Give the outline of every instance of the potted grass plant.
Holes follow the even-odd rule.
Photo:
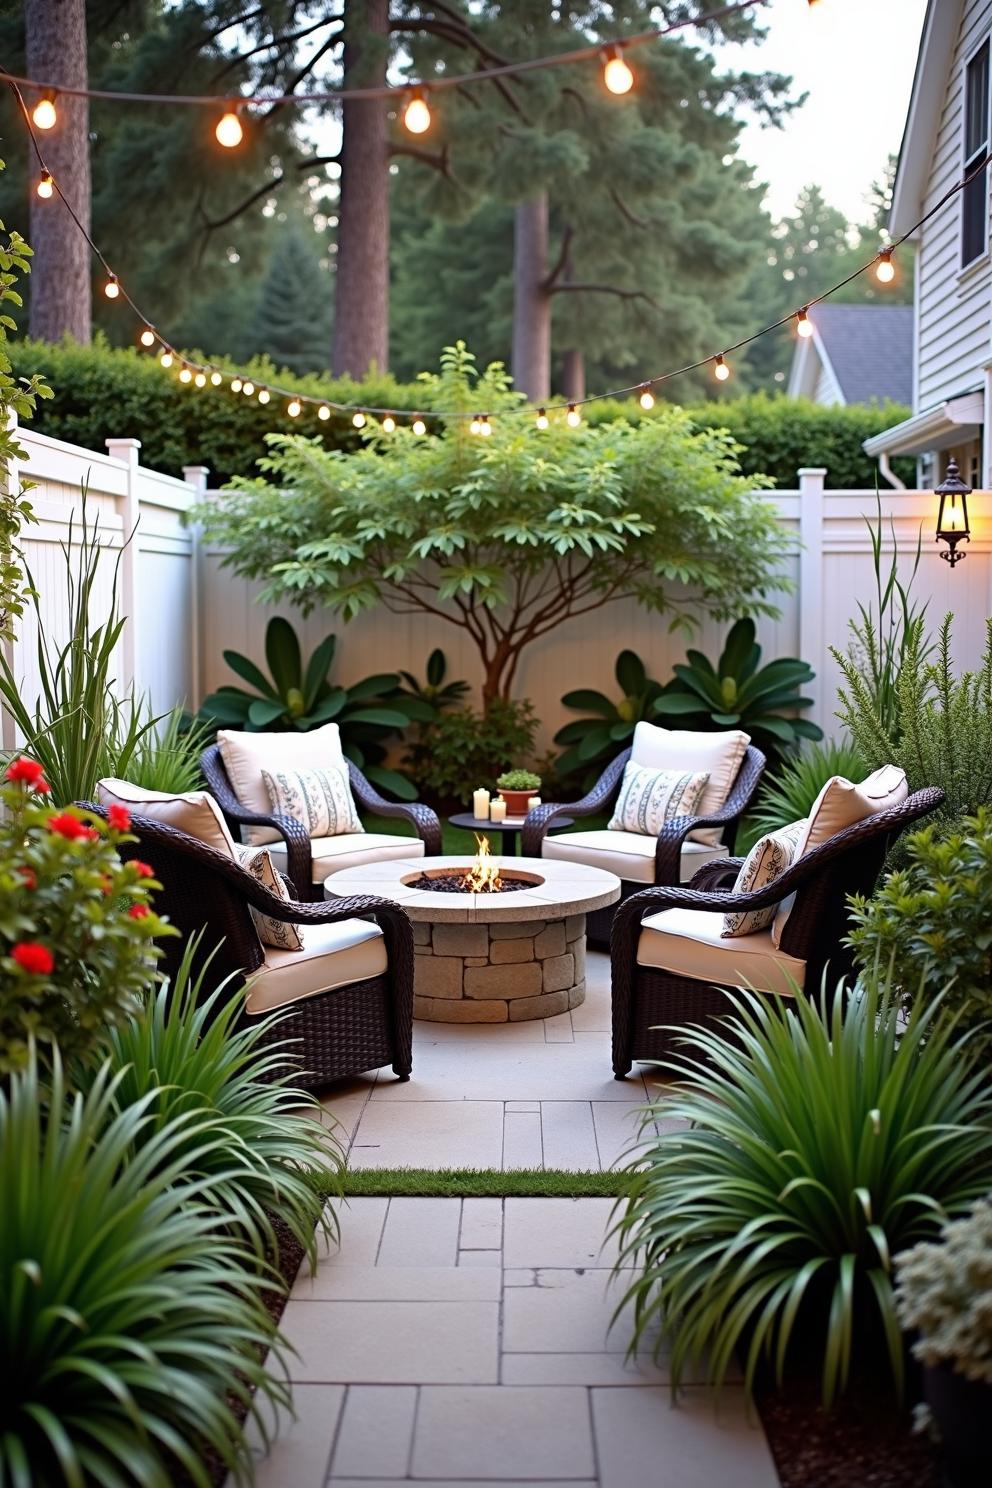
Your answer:
[[[508,816],[527,816],[529,799],[539,791],[541,784],[541,777],[534,773],[523,769],[515,769],[505,772],[497,777],[496,784],[501,798],[505,801]]]

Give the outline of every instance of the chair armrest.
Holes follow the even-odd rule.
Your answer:
[[[658,837],[655,858],[655,883],[678,885],[680,881],[681,854],[685,840],[692,832],[702,828],[723,827],[737,823],[754,798],[765,767],[765,756],[753,746],[749,746],[728,797],[721,807],[705,815],[680,817],[667,824]]]
[[[687,887],[704,892],[732,888],[744,859],[740,858],[721,858],[707,863],[696,872]]]
[[[617,790],[630,754],[629,749],[620,754],[607,768],[586,796],[575,802],[544,803],[528,812],[523,825],[521,851],[524,857],[541,857],[541,845],[556,816],[563,815],[578,817],[596,814],[609,804]]]
[[[287,854],[287,872],[298,893],[309,894],[314,892],[312,882],[312,856],[309,834],[301,822],[294,818],[272,813],[259,813],[248,810],[235,795],[217,751],[217,747],[213,746],[201,755],[201,770],[210,790],[231,827],[252,826],[265,827],[277,833],[285,842]]]
[[[393,802],[382,796],[358,768],[349,760],[348,765],[353,795],[360,806],[381,816],[399,818],[409,821],[413,824],[416,834],[424,843],[425,856],[436,856],[442,853],[442,828],[438,817],[432,809],[421,803]]]

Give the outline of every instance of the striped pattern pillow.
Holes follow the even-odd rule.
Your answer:
[[[311,839],[363,832],[363,827],[358,817],[351,791],[347,768],[331,766],[326,769],[261,771],[274,813],[295,818],[305,826]]]
[[[800,839],[807,826],[807,819],[800,819],[764,836],[752,847],[740,869],[732,891],[735,895],[754,892],[775,881],[790,868],[795,860]],[[724,914],[721,937],[728,938],[753,934],[770,927],[775,917],[779,905],[774,904],[762,909]]]
[[[652,836],[659,835],[667,823],[678,817],[694,815],[709,777],[708,773],[659,770],[638,766],[631,760],[626,766],[614,813],[607,829]]]

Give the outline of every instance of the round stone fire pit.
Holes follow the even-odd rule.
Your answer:
[[[582,865],[552,860],[517,858],[498,862],[500,876],[508,886],[499,892],[463,891],[450,885],[470,870],[473,861],[463,856],[390,861],[347,869],[330,876],[324,884],[327,898],[373,893],[399,902],[413,922],[415,945],[414,1017],[435,1021],[489,1023],[549,1017],[579,1005],[585,997],[585,913],[617,902],[621,882],[614,874]]]

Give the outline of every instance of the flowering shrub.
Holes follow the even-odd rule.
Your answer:
[[[151,905],[151,892],[158,887],[152,866],[136,860],[122,862],[117,844],[131,840],[127,809],[111,806],[108,821],[73,808],[56,810],[46,803],[48,785],[40,765],[22,756],[8,765],[0,791],[3,813],[0,823],[0,1075],[25,1066],[32,1035],[41,1049],[58,1044],[65,1063],[88,1056],[110,1028],[120,1024],[134,1008],[138,995],[148,987],[158,953],[152,941],[168,929]]]

